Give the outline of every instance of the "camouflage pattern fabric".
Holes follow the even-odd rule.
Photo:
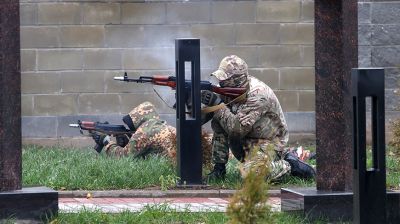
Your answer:
[[[226,133],[219,124],[219,122],[215,119],[214,118],[211,122],[211,126],[214,132],[213,134],[212,143],[212,161],[214,164],[218,163],[222,163],[226,164],[228,162],[229,156],[229,146],[228,141],[229,141],[228,137]]]
[[[151,119],[155,119],[158,120],[160,119],[158,114],[155,109],[154,105],[149,102],[143,102],[132,110],[133,111],[129,112],[129,116],[131,117],[133,124],[135,127],[135,129],[139,129],[137,128],[142,125],[145,122]]]
[[[166,123],[166,121],[160,119],[155,109],[154,105],[148,102],[144,102],[132,110],[129,114],[133,122],[136,129],[135,133],[131,137],[128,144],[124,147],[119,147],[113,140],[104,148],[107,155],[120,157],[133,155],[135,157],[145,157],[151,154],[159,154],[164,155],[174,160],[176,156],[176,129]],[[209,166],[211,158],[211,136],[206,133],[202,133],[203,164]]]
[[[245,61],[235,55],[232,55],[225,57],[220,63],[218,70],[217,70],[211,74],[213,76],[217,78],[221,87],[246,87],[248,84],[247,75],[248,77],[248,67]]]
[[[232,76],[239,75],[248,75],[248,67],[246,62],[242,59],[235,55],[231,55],[222,59],[219,66],[218,70],[212,73],[212,75],[216,77],[219,80],[225,80]]]
[[[213,119],[217,119],[222,128],[230,137],[264,139],[272,141],[279,139],[280,143],[283,145],[287,144],[289,136],[286,123],[282,109],[278,100],[272,89],[255,77],[249,76],[250,89],[245,102],[231,104],[227,107],[215,112]]]
[[[263,139],[244,138],[241,142],[242,146],[241,151],[238,151],[238,147],[232,144],[232,139],[227,137],[226,133],[221,132],[221,128],[218,124],[216,119],[213,119],[211,127],[212,126],[213,130],[218,130],[214,134],[212,142],[212,159],[213,163],[227,163],[229,158],[229,148],[235,157],[235,158],[242,162],[240,169],[242,177],[245,177],[250,170],[254,167],[265,166],[269,167],[269,175],[266,179],[273,180],[277,180],[291,171],[289,163],[282,159],[287,152],[286,148],[278,142],[273,142]],[[254,148],[258,149],[256,155],[249,159],[249,152]]]
[[[283,159],[284,155],[287,151],[279,141],[272,142],[264,139],[246,139],[244,149],[246,153],[246,158],[242,165],[241,172],[242,176],[245,176],[253,167],[266,166],[269,168],[269,176],[266,178],[272,181],[273,180],[277,180],[292,170],[289,163]],[[257,149],[256,155],[250,156],[248,155],[253,149]]]
[[[108,155],[121,156],[134,155],[134,157],[144,157],[152,153],[163,154],[172,157],[176,150],[176,147],[170,139],[176,137],[175,128],[166,124],[166,121],[160,119],[158,114],[155,110],[155,107],[149,102],[144,102],[132,110],[129,114],[136,129],[135,133],[131,137],[128,144],[124,147],[120,147],[114,142],[110,142],[106,147],[106,152]]]
[[[256,168],[261,166],[265,166],[269,169],[269,174],[266,178],[266,179],[271,181],[278,180],[283,176],[291,171],[290,164],[286,161],[282,159],[278,159],[278,157],[269,154],[262,151],[257,151],[256,155],[251,158],[240,165],[240,171],[241,175],[243,178],[254,168]],[[270,157],[274,158],[276,159],[270,159],[272,158]]]
[[[249,90],[246,101],[232,104],[227,107],[214,112],[212,127],[214,132],[219,137],[213,139],[213,162],[224,162],[228,152],[226,144],[232,149],[230,142],[240,140],[243,146],[243,150],[245,155],[243,169],[243,175],[252,166],[257,165],[261,162],[265,162],[264,157],[268,157],[270,164],[264,164],[270,167],[270,179],[275,179],[290,171],[290,165],[283,159],[287,151],[284,147],[287,144],[289,136],[286,123],[281,106],[276,96],[270,87],[256,78],[247,74],[247,64],[241,59],[233,55],[223,59],[218,70],[211,74],[220,80],[220,83],[230,81],[226,85],[232,87],[244,87],[242,85],[248,85]],[[250,160],[247,157],[249,150],[255,147],[259,147],[260,149],[256,156]],[[243,81],[243,77],[246,77],[246,82]],[[267,150],[272,146],[273,150]]]

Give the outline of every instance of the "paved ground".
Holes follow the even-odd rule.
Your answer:
[[[228,202],[229,204],[228,198],[205,198],[183,197],[178,198],[88,198],[59,198],[59,208],[61,213],[75,213],[83,209],[90,210],[96,210],[108,213],[116,213],[124,211],[138,212],[144,209],[148,206],[167,206],[175,211],[182,212],[225,212]],[[280,211],[280,197],[270,197],[269,202],[273,211]]]

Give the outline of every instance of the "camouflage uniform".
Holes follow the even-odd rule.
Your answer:
[[[174,158],[176,151],[175,141],[173,141],[176,137],[175,127],[167,125],[166,121],[160,119],[153,105],[148,102],[144,102],[132,110],[129,114],[136,130],[134,134],[130,137],[129,142],[125,147],[121,147],[112,141],[105,146],[107,155],[124,156],[132,154],[136,157],[143,157],[151,153],[158,153],[166,155],[171,158]]]
[[[221,87],[248,87],[247,97],[240,102],[229,104],[225,108],[215,111],[211,125],[214,132],[212,145],[213,159],[213,163],[227,163],[230,149],[235,157],[243,162],[241,172],[243,176],[253,167],[270,160],[269,164],[263,164],[269,167],[270,174],[269,179],[276,179],[290,172],[290,166],[288,162],[282,159],[287,152],[284,147],[288,140],[289,136],[285,119],[279,102],[271,88],[256,78],[248,75],[246,62],[234,55],[222,59],[219,69],[211,74],[217,78],[220,82]],[[249,151],[254,148],[258,148],[257,154],[249,159]],[[228,99],[222,99],[227,103]]]
[[[119,146],[113,141],[109,142],[105,147],[106,154],[119,157],[124,156],[132,155],[135,157],[144,157],[150,154],[159,154],[164,155],[172,159],[175,159],[176,153],[176,129],[168,124],[164,120],[160,119],[155,109],[154,105],[149,102],[144,102],[132,110],[129,115],[132,120],[133,125],[136,130],[129,140],[128,144],[124,147]],[[203,132],[201,140],[202,140],[203,163],[206,167],[210,165],[211,155],[211,138],[209,134]]]

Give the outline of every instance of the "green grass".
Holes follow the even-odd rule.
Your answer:
[[[164,189],[175,186],[174,181],[177,180],[176,173],[176,169],[172,162],[166,158],[159,156],[152,156],[146,159],[134,159],[127,157],[118,159],[97,154],[93,149],[65,149],[54,147],[29,146],[24,146],[23,153],[23,186],[34,186],[36,185],[47,186],[57,190],[75,190],[79,189],[86,190],[134,189],[155,188],[160,188]],[[208,183],[213,188],[236,189],[240,187],[242,183],[236,160],[230,160],[227,167],[227,173],[225,181],[219,181]],[[391,152],[391,148],[388,148],[387,163],[387,186],[391,189],[400,189],[400,159]],[[276,183],[272,183],[271,189],[278,189],[281,187],[306,187],[315,186],[315,181],[311,180],[305,180],[290,176],[285,176],[282,180]],[[315,147],[308,147],[306,149],[315,150]],[[204,176],[210,170],[204,170]],[[315,166],[315,159],[310,163]]]
[[[42,219],[42,223],[59,224],[79,224],[83,223],[92,224],[102,223],[106,224],[110,223],[117,224],[121,223],[139,224],[143,223],[156,224],[218,224],[226,223],[230,220],[226,213],[218,212],[187,212],[189,211],[178,212],[170,207],[166,204],[160,204],[158,205],[150,205],[148,206],[140,212],[132,212],[126,211],[119,213],[104,213],[99,210],[89,210],[83,209],[76,213],[59,213],[57,216],[49,217]],[[327,219],[323,218],[317,219],[310,221],[307,215],[304,216],[299,213],[273,212],[272,216],[274,224],[322,224],[329,223]],[[0,223],[9,224],[17,223],[17,220],[12,218],[0,221]],[[348,224],[351,222],[334,222],[338,224]]]
[[[122,158],[111,158],[104,155],[99,155],[93,150],[69,150],[54,148],[42,148],[34,146],[29,146],[24,149],[22,154],[23,158],[23,186],[38,185],[44,185],[58,190],[62,189],[71,190],[81,189],[90,190],[121,189],[135,189],[154,186],[160,186],[160,176],[174,175],[175,171],[174,166],[166,158],[159,156],[154,156],[145,160],[139,159],[132,159],[128,157]]]
[[[227,217],[222,213],[209,212],[207,213],[176,212],[164,205],[155,205],[157,206],[152,206],[138,213],[133,213],[128,211],[116,214],[111,214],[103,213],[99,211],[82,211],[76,214],[59,214],[56,218],[51,221],[52,224],[65,223],[71,224],[76,223],[138,223],[149,223],[153,224],[170,223],[216,223],[214,224],[224,223],[227,221]]]
[[[398,154],[394,153],[394,148],[390,146],[386,148],[386,185],[388,189],[396,190],[400,190],[400,159],[398,156]],[[367,146],[367,158],[366,165],[367,169],[369,169],[373,168],[372,162],[372,151],[371,146]]]
[[[150,206],[141,212],[137,213],[125,212],[114,214],[101,213],[100,211],[91,211],[83,210],[78,213],[62,213],[57,216],[46,221],[55,224],[59,224],[66,223],[70,224],[81,223],[144,223],[159,224],[166,224],[177,223],[175,224],[191,223],[218,224],[227,223],[229,219],[225,213],[207,212],[202,213],[184,212],[177,212],[171,209],[166,205],[157,205],[155,206]],[[320,224],[327,223],[326,219],[315,220],[311,222],[305,217],[298,214],[292,214],[277,212],[273,213],[274,223],[285,224],[306,224],[311,223]]]
[[[389,148],[386,158],[386,174],[387,172],[386,179],[386,184],[389,189],[393,189],[398,190],[400,189],[400,158],[395,155],[399,155],[392,152],[393,148]]]
[[[151,156],[145,160],[141,159],[133,159],[129,157],[121,158],[114,158],[98,154],[92,149],[65,149],[53,147],[53,148],[33,146],[25,146],[23,152],[23,186],[42,185],[50,187],[57,190],[98,190],[121,189],[140,189],[159,186],[163,189],[174,186],[173,180],[177,180],[176,173],[176,169],[171,161],[161,156]],[[225,181],[216,181],[208,183],[212,188],[235,189],[239,188],[242,182],[239,171],[237,167],[239,163],[237,160],[230,160],[227,166],[227,173]],[[314,181],[305,181],[298,178],[287,176],[280,182],[272,186],[272,188],[278,188],[281,186],[313,186]],[[203,177],[211,170],[204,170]]]
[[[75,190],[79,189],[86,190],[132,189],[140,189],[157,186],[162,188],[174,186],[173,180],[177,181],[176,169],[171,161],[164,157],[160,156],[151,156],[145,159],[133,159],[129,157],[119,158],[108,157],[103,154],[100,155],[92,149],[75,149],[47,148],[35,146],[25,146],[23,150],[23,186],[44,185],[57,190]],[[227,177],[225,181],[211,183],[214,187],[234,189],[240,185],[241,179],[237,166],[238,162],[231,160],[227,167]],[[210,170],[204,170],[205,175]]]

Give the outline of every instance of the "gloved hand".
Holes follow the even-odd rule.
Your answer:
[[[111,140],[110,141],[110,136],[102,133],[94,132],[92,133],[92,137],[96,144],[95,149],[98,153],[100,153],[103,147],[108,144]]]
[[[222,101],[220,97],[216,94],[211,91],[207,90],[203,90],[202,92],[201,90],[201,103],[208,106],[212,106],[220,104]]]
[[[123,134],[124,135],[116,135],[116,139],[117,145],[122,146],[120,147],[124,147],[128,144],[129,140],[129,137],[127,135]]]

